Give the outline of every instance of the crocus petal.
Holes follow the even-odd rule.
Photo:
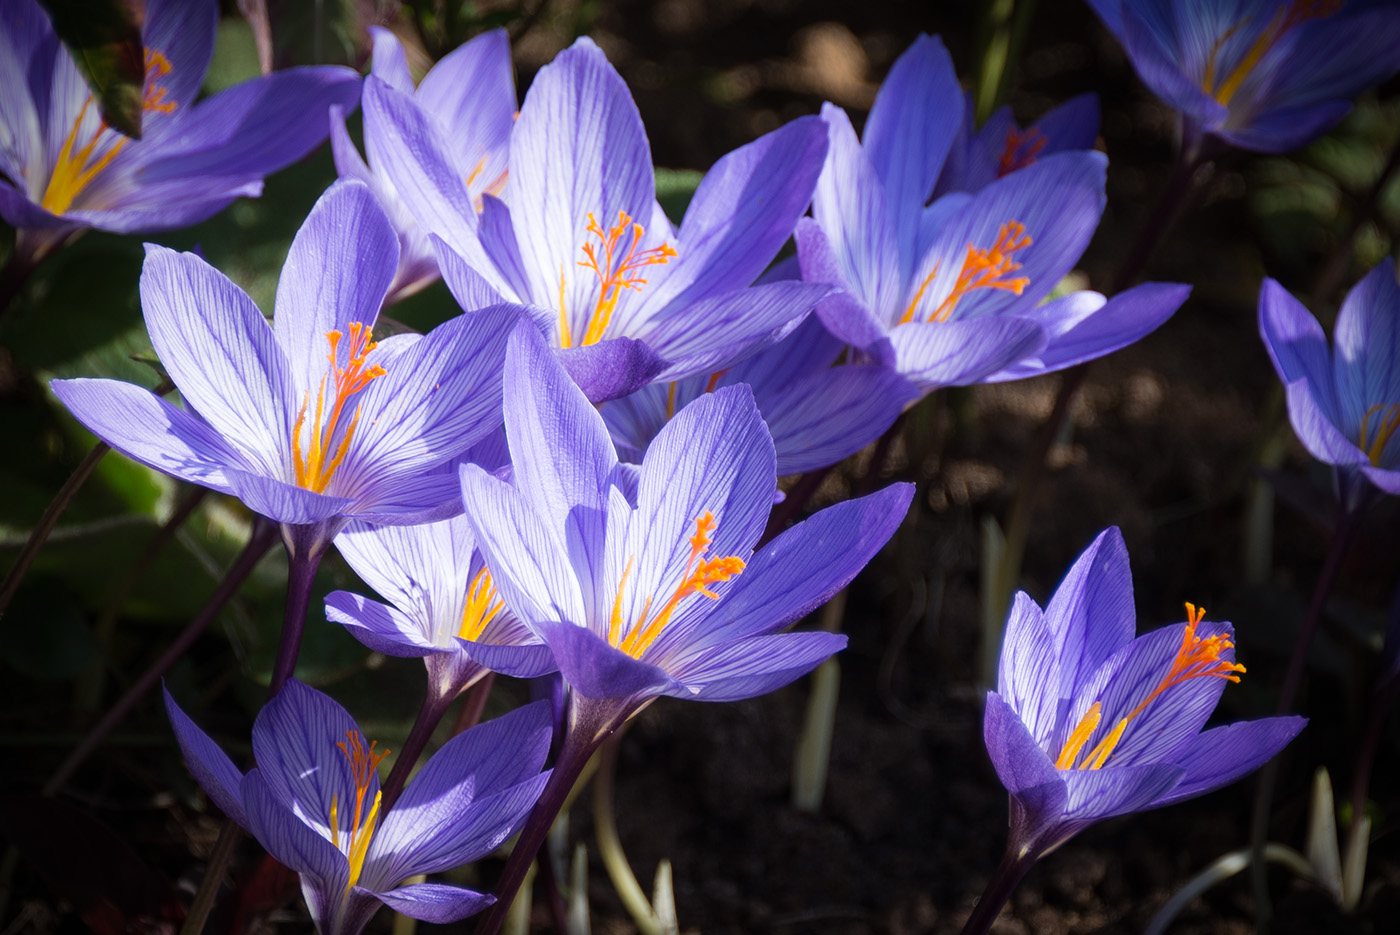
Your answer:
[[[1053,152],[1093,149],[1098,136],[1100,120],[1100,106],[1097,94],[1090,92],[1073,97],[1049,111],[1034,126],[1046,140],[1043,152],[1047,155]]]
[[[846,635],[818,631],[752,637],[704,650],[688,658],[676,661],[671,667],[674,677],[687,687],[682,692],[670,691],[673,696],[713,702],[735,701],[759,696],[782,687],[812,670],[847,645]]]
[[[1149,88],[1171,106],[1191,118],[1202,129],[1213,130],[1225,123],[1230,111],[1184,74],[1180,66],[1163,47],[1159,33],[1141,14],[1151,10],[1145,5],[1141,10],[1125,3],[1119,8],[1120,38],[1139,76]],[[1192,39],[1207,39],[1202,31],[1192,30]]]
[[[560,673],[574,691],[586,698],[600,700],[614,700],[625,705],[640,703],[644,699],[666,694],[683,697],[693,693],[661,668],[635,659],[612,646],[585,627],[565,622],[537,621],[532,625],[553,651]]]
[[[1055,651],[1055,637],[1040,607],[1023,592],[1016,592],[1006,625],[1000,655],[997,692],[1014,711],[1039,746],[1044,750],[1049,744],[1056,729],[1060,706],[1060,667]]]
[[[895,355],[894,368],[925,392],[945,386],[958,386],[978,383],[1024,359],[1035,355],[1045,346],[1046,338],[1043,328],[1034,322],[1015,317],[986,317],[943,322],[920,322],[901,325],[890,332],[889,341]]]
[[[1285,392],[1290,420],[1299,439],[1311,454],[1323,462],[1338,465],[1359,465],[1367,463],[1367,456],[1354,442],[1343,435],[1338,427],[1334,413],[1324,409],[1326,398],[1333,396],[1333,386],[1319,387],[1306,377],[1285,385]]]
[[[370,26],[369,30],[372,42],[371,74],[401,93],[413,95],[415,88],[408,66],[404,49],[396,36],[390,30],[377,26]]]
[[[457,642],[466,656],[482,667],[514,678],[531,679],[555,672],[558,668],[551,650],[544,644],[525,645],[515,644],[511,645],[490,643],[483,641],[474,642],[459,638]]]
[[[1400,495],[1400,470],[1388,470],[1367,465],[1361,465],[1361,471],[1376,487],[1385,492],[1394,495]]]
[[[467,918],[496,902],[493,895],[447,884],[417,883],[373,895],[398,914],[435,924],[445,924]]]
[[[616,338],[602,341],[592,345],[557,350],[559,362],[591,402],[599,403],[625,396],[652,382],[668,365],[646,342],[630,338]]]
[[[1349,292],[1339,312],[1334,333],[1335,349],[1334,370],[1343,430],[1355,429],[1358,434],[1370,406],[1376,403],[1400,402],[1400,286],[1397,282],[1393,262],[1388,259],[1381,262]],[[1373,438],[1376,432],[1376,413],[1369,413],[1371,424],[1367,425]]]
[[[158,51],[164,55],[170,66],[169,71],[160,77],[160,85],[165,91],[165,100],[176,105],[175,114],[194,101],[209,65],[213,53],[219,17],[218,4],[177,0],[149,0],[145,8],[142,42],[146,49]],[[158,111],[143,114],[144,121],[149,122]],[[147,123],[142,132],[149,132],[150,128]]]
[[[241,794],[246,805],[249,831],[275,860],[302,875],[303,892],[313,919],[322,924],[328,923],[349,883],[349,868],[346,856],[318,830],[314,830],[269,786],[260,767],[249,772],[242,781]]]
[[[1266,278],[1261,287],[1259,302],[1259,328],[1266,348],[1281,380],[1287,385],[1304,378],[1317,395],[1316,401],[1329,422],[1340,422],[1340,410],[1335,393],[1331,361],[1326,336],[1314,316],[1276,281]]]
[[[1077,559],[1057,588],[1045,610],[1045,618],[1055,635],[1055,656],[1060,660],[1059,698],[1073,698],[1082,694],[1082,686],[1111,655],[1133,640],[1135,623],[1131,573],[1126,546],[1118,527],[1110,527],[1099,534]]]
[[[1174,314],[1190,294],[1191,286],[1171,283],[1144,283],[1107,300],[1097,293],[1077,292],[1046,303],[1018,316],[1040,322],[1049,336],[1048,343],[1034,359],[1022,361],[988,378],[986,382],[998,382],[1049,373],[1103,356],[1134,343],[1155,330]]]
[[[181,254],[149,244],[139,286],[149,334],[162,363],[174,379],[187,403],[237,450],[266,473],[279,476],[291,462],[291,432],[295,408],[289,363],[266,320],[244,292],[194,254]]]
[[[949,148],[963,120],[963,97],[952,62],[940,39],[921,34],[893,64],[877,95],[864,128],[864,149],[882,185],[897,236],[902,276],[908,277],[913,271],[920,214],[928,200]]]
[[[385,527],[356,522],[349,525],[335,540],[337,550],[360,578],[382,596],[406,612],[420,612],[425,619],[435,610],[451,606],[456,611],[469,580],[474,541],[465,518],[438,523]],[[456,470],[444,473],[455,482]]]
[[[460,515],[462,511],[460,492],[456,484],[454,463],[450,461],[423,473],[401,473],[383,478],[375,483],[370,495],[357,501],[350,513],[367,523],[378,526],[412,526],[443,521]]]
[[[349,134],[345,121],[346,114],[342,107],[334,106],[329,109],[330,131],[329,135],[333,160],[339,177],[353,178],[373,187],[375,178],[369,168],[365,163]]]
[[[319,198],[294,238],[278,282],[273,329],[291,364],[294,385],[314,396],[318,381],[327,370],[328,332],[348,333],[351,322],[373,327],[395,273],[400,255],[397,233],[368,187],[355,179],[336,182]]]
[[[845,365],[809,374],[772,397],[758,397],[759,408],[773,436],[777,457],[777,474],[783,476],[817,470],[841,461],[877,439],[892,425],[905,406],[919,397],[919,389],[893,371],[879,365]]]
[[[417,658],[444,651],[425,638],[423,623],[408,616],[398,609],[346,591],[334,591],[325,598],[325,612],[328,620],[346,626],[350,634],[371,650],[395,657]]]
[[[1068,791],[1065,817],[1080,821],[1095,821],[1142,810],[1164,796],[1179,783],[1183,775],[1182,768],[1169,762],[1091,770],[1072,770],[1061,773]]]
[[[350,499],[315,492],[302,487],[259,474],[255,474],[229,467],[223,472],[231,490],[250,509],[279,523],[290,525],[308,525],[320,523],[346,513],[354,503]]]
[[[166,710],[186,763],[196,781],[209,797],[229,819],[245,829],[249,827],[240,789],[243,775],[230,759],[177,705],[167,689],[162,686]]]
[[[1065,780],[1012,707],[996,692],[988,692],[984,716],[984,741],[994,767],[1002,784],[1011,795],[1019,797],[1029,790],[1057,784],[1063,788]]]
[[[331,833],[329,819],[333,798],[342,804],[355,801],[355,785],[347,758],[335,745],[360,732],[357,724],[339,703],[293,678],[263,708],[253,724],[252,743],[259,781],[282,806],[293,811],[302,824],[311,826],[329,848]],[[339,836],[349,839],[354,809],[338,809]],[[377,775],[371,772],[367,800],[371,802],[379,787]],[[245,803],[252,812],[253,804],[248,801],[245,778]],[[332,848],[344,865],[345,856]]]
[[[425,76],[417,91],[417,102],[451,132],[451,139],[458,147],[455,154],[465,170],[476,173],[480,186],[490,185],[505,167],[505,157],[516,110],[516,101],[508,33],[502,29],[494,29],[475,37],[439,60]]]
[[[593,308],[599,289],[597,277],[578,268],[589,212],[604,226],[614,223],[619,211],[642,223],[650,219],[654,196],[653,168],[645,131],[627,87],[601,51],[588,38],[581,38],[538,72],[524,100],[510,141],[511,215],[519,241],[521,259],[529,274],[533,303],[552,307],[562,299],[565,309]]]
[[[1298,734],[1307,723],[1307,719],[1295,716],[1265,718],[1207,730],[1194,738],[1173,757],[1173,762],[1185,771],[1181,781],[1164,796],[1153,803],[1154,806],[1166,805],[1204,794],[1231,783],[1254,771],[1272,758]]]
[[[225,465],[243,460],[231,451],[223,438],[206,424],[140,387],[114,380],[76,379],[52,381],[50,385],[55,395],[83,425],[118,451],[158,471],[226,493],[231,489],[224,474]]]
[[[812,282],[836,284],[846,290],[831,295],[818,304],[815,311],[826,328],[838,339],[874,355],[881,363],[893,363],[894,355],[887,338],[885,324],[852,290],[852,284],[847,281],[826,234],[812,219],[804,218],[797,225],[794,236],[803,279]]]
[[[1228,125],[1214,128],[1215,134],[1237,148],[1253,152],[1268,153],[1286,153],[1299,148],[1314,139],[1322,135],[1342,121],[1352,110],[1351,101],[1329,101],[1298,107],[1278,108],[1251,118],[1245,126],[1235,128]],[[1348,60],[1354,58],[1349,49]]]

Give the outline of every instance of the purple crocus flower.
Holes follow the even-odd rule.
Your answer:
[[[390,30],[372,26],[373,50],[371,73],[394,90],[412,98],[445,146],[441,154],[465,185],[467,198],[480,211],[483,195],[501,196],[507,180],[506,153],[517,107],[508,37],[503,29],[488,31],[456,49],[431,68],[415,90],[402,45]],[[400,264],[388,301],[396,301],[435,281],[439,275],[432,244],[399,195],[391,175],[383,171],[383,137],[394,132],[380,107],[366,107],[363,113],[366,160],[361,158],[346,130],[343,107],[331,109],[331,143],[339,176],[357,178],[368,184],[386,210],[400,236]]]
[[[1106,354],[1141,338],[1166,320],[1187,297],[1187,285],[1147,283],[1109,299],[1088,290],[1048,299],[1088,244],[1103,210],[1106,158],[1095,152],[1059,152],[988,183],[973,194],[954,192],[927,204],[962,121],[963,100],[948,55],[938,40],[923,35],[899,58],[881,89],[866,123],[863,146],[843,111],[827,103],[822,113],[830,129],[830,148],[813,200],[813,218],[801,221],[795,233],[804,280],[835,284],[843,290],[821,302],[816,311],[834,335],[928,391],[938,387],[1015,379],[1061,369]]]
[[[1361,476],[1383,492],[1400,495],[1400,291],[1392,259],[1386,259],[1350,290],[1338,314],[1332,351],[1316,318],[1275,280],[1266,279],[1261,290],[1259,308],[1260,331],[1275,368],[1286,389],[1289,415],[1297,435],[1309,452],[1321,461],[1336,466],[1345,505],[1353,509],[1366,495],[1364,486],[1353,482]]]
[[[277,314],[271,326],[243,291],[196,255],[148,245],[140,286],[151,341],[187,405],[183,411],[140,387],[111,380],[57,380],[51,384],[56,395],[84,425],[119,451],[157,470],[240,498],[254,511],[282,524],[294,551],[322,549],[349,518],[378,523],[417,523],[461,512],[452,460],[499,424],[501,358],[506,338],[521,314],[517,306],[495,306],[456,317],[425,335],[400,335],[376,343],[371,333],[397,265],[397,235],[368,189],[359,181],[340,181],[320,198],[292,243],[277,290]]]
[[[1107,28],[1120,40],[1144,84],[1183,116],[1188,143],[1210,134],[1244,150],[1273,153],[1290,151],[1325,133],[1350,111],[1352,97],[1400,70],[1400,10],[1394,3],[1332,0],[1235,0],[1219,3],[1199,3],[1188,0],[1088,0]]]
[[[352,70],[337,66],[295,68],[250,80],[201,101],[195,101],[212,55],[219,11],[213,0],[149,0],[145,6],[142,37],[145,59],[142,139],[132,140],[106,125],[67,48],[60,42],[40,5],[32,0],[4,0],[0,5],[0,89],[0,217],[19,230],[19,250],[33,263],[77,231],[90,227],[123,233],[177,229],[211,217],[237,197],[260,195],[263,177],[304,156],[327,137],[323,116],[330,105],[352,108],[359,97],[360,79]]]
[[[935,198],[952,191],[976,192],[997,179],[1034,164],[1038,160],[1059,152],[1093,150],[1099,127],[1099,107],[1097,95],[1088,93],[1073,98],[1050,110],[1034,123],[1021,128],[1007,105],[995,111],[979,129],[974,122],[975,111],[969,95],[964,98],[962,124],[949,149],[933,190]]]
[[[412,526],[376,526],[354,521],[334,539],[337,549],[354,571],[390,603],[385,604],[345,591],[334,591],[325,598],[328,619],[346,626],[350,633],[371,649],[391,656],[424,658],[433,697],[450,701],[490,670],[530,679],[555,670],[552,654],[514,614],[504,607],[464,517],[459,516],[443,521]]]
[[[1272,717],[1202,731],[1226,684],[1245,670],[1234,661],[1232,626],[1225,622],[1204,622],[1204,610],[1187,605],[1188,621],[1136,637],[1127,550],[1117,528],[1103,531],[1076,561],[1044,610],[1024,593],[1017,594],[1007,623],[996,690],[988,694],[984,726],[985,743],[1000,780],[1012,796],[1009,856],[1021,872],[1084,828],[1104,819],[1173,803],[1209,792],[1252,772],[1282,749],[1306,724],[1301,717]]]
[[[720,387],[747,383],[775,444],[777,475],[784,476],[819,470],[841,461],[880,437],[894,422],[906,405],[918,398],[918,389],[888,367],[872,363],[835,364],[845,345],[829,334],[816,316],[808,317],[789,337],[725,371],[668,383],[654,383],[627,397],[604,404],[601,411],[621,458],[639,464],[648,446],[666,423],[693,400]]]
[[[814,117],[797,120],[722,158],[700,183],[679,230],[674,229],[655,200],[652,158],[639,113],[622,79],[591,40],[583,38],[540,71],[532,83],[510,136],[510,206],[487,194],[480,217],[434,121],[407,94],[372,76],[366,82],[365,107],[394,131],[381,134],[383,168],[422,227],[440,239],[439,262],[446,283],[462,303],[476,301],[484,292],[548,310],[551,341],[574,378],[594,402],[620,397],[654,380],[669,381],[722,369],[787,334],[829,289],[795,281],[749,287],[786,241],[810,200],[826,146],[824,127]]]
[[[327,696],[292,678],[258,715],[251,734],[256,767],[245,773],[165,694],[166,708],[189,769],[210,798],[230,819],[253,835],[273,857],[301,876],[303,896],[320,935],[358,935],[382,904],[407,916],[436,923],[457,921],[493,903],[491,895],[439,882],[402,885],[414,875],[435,873],[469,863],[491,852],[519,829],[551,774],[541,771],[549,748],[551,723],[548,703],[531,704],[453,737],[427,761],[388,812],[382,811],[377,765],[389,752],[368,741],[347,710]]]

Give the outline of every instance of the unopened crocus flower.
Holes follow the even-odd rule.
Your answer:
[[[574,378],[594,402],[624,396],[653,380],[670,381],[719,370],[787,334],[829,288],[795,281],[749,286],[780,250],[810,200],[826,147],[824,127],[814,118],[799,119],[723,157],[698,187],[678,231],[656,203],[651,153],[640,115],[623,81],[593,42],[583,38],[541,70],[531,85],[509,139],[509,205],[486,194],[480,214],[435,122],[407,95],[371,75],[366,84],[366,106],[394,130],[381,134],[382,167],[421,226],[443,242],[438,261],[445,281],[461,302],[473,301],[483,287],[509,300],[548,310],[550,340]]]
[[[651,442],[638,472],[620,464],[602,417],[570,379],[536,329],[528,324],[514,331],[507,349],[504,408],[513,472],[509,484],[469,463],[460,470],[466,514],[505,604],[550,647],[568,688],[567,728],[554,779],[524,833],[496,895],[507,899],[572,782],[598,744],[625,720],[660,695],[713,702],[749,698],[771,691],[809,671],[846,644],[846,636],[825,632],[780,632],[847,584],[895,530],[908,507],[913,485],[903,484],[828,508],[757,549],[776,490],[774,447],[746,385],[728,386],[703,395],[677,414]],[[489,932],[496,913],[482,923]]]
[[[402,45],[390,30],[372,26],[373,50],[371,73],[395,90],[410,97],[434,127],[444,147],[440,155],[464,182],[467,197],[479,211],[483,195],[501,196],[507,182],[507,147],[517,107],[509,44],[505,30],[491,30],[460,46],[434,65],[415,89]],[[437,279],[439,275],[432,244],[399,195],[391,175],[383,171],[382,136],[393,132],[379,107],[368,106],[362,111],[366,158],[362,160],[346,130],[344,108],[331,109],[331,145],[339,175],[364,180],[380,200],[399,234],[401,248],[398,271],[388,302],[405,297]]]
[[[816,311],[833,334],[874,360],[886,364],[927,391],[938,387],[1015,379],[1061,369],[1103,355],[1138,340],[1169,318],[1190,291],[1185,285],[1146,283],[1110,299],[1089,290],[1048,298],[1089,243],[1103,211],[1106,159],[1096,152],[1059,152],[1003,176],[971,194],[956,192],[928,202],[962,120],[962,98],[942,43],[925,35],[900,57],[878,94],[860,143],[845,112],[828,103],[822,113],[830,129],[830,148],[813,200],[813,218],[801,221],[795,233],[804,280],[836,284],[842,291],[822,301]]]
[[[1107,28],[1121,41],[1143,83],[1184,118],[1187,141],[1210,134],[1244,150],[1273,153],[1290,151],[1325,133],[1349,112],[1354,95],[1385,80],[1400,69],[1400,10],[1393,3],[1334,0],[1255,0],[1204,5],[1184,0],[1088,0]]]
[[[266,705],[253,723],[252,746],[257,765],[245,774],[165,693],[166,708],[189,769],[210,798],[230,819],[253,835],[275,859],[299,874],[308,909],[320,935],[358,935],[382,904],[413,918],[442,924],[464,918],[493,903],[490,894],[433,882],[404,883],[408,878],[461,866],[488,854],[518,830],[551,774],[541,771],[549,748],[551,725],[548,703],[534,703],[455,736],[427,761],[391,808],[383,809],[377,767],[389,753],[368,740],[348,712],[334,700],[292,678]]]
[[[1350,290],[1338,313],[1332,349],[1317,319],[1276,281],[1265,279],[1259,303],[1260,331],[1276,371],[1285,385],[1289,416],[1299,439],[1314,457],[1337,468],[1344,508],[1353,509],[1367,498],[1367,485],[1354,483],[1360,477],[1386,493],[1400,495],[1400,292],[1393,261],[1386,259]]]
[[[490,670],[522,678],[532,678],[555,670],[550,650],[503,605],[464,516],[412,526],[376,526],[354,521],[334,539],[336,548],[354,571],[390,604],[345,591],[334,591],[325,598],[328,619],[346,626],[350,633],[371,649],[395,657],[422,657],[428,669],[431,697],[446,704]]]
[[[517,307],[495,306],[456,317],[425,335],[401,335],[377,342],[371,333],[397,265],[398,236],[367,188],[359,181],[341,181],[323,194],[295,238],[279,280],[274,321],[270,324],[244,292],[197,256],[149,244],[141,281],[142,304],[152,343],[188,407],[180,409],[144,389],[115,380],[54,380],[53,391],[81,423],[121,452],[159,471],[240,498],[253,510],[281,524],[295,551],[323,549],[348,519],[379,523],[415,523],[453,515],[461,509],[451,460],[499,425],[501,361],[506,338],[520,315]]]
[[[1274,717],[1203,730],[1227,682],[1237,682],[1245,669],[1235,661],[1232,626],[1204,620],[1205,611],[1187,604],[1188,621],[1135,637],[1135,618],[1128,555],[1119,531],[1106,529],[1076,561],[1044,610],[1024,593],[1017,594],[1006,626],[996,689],[988,694],[983,737],[998,776],[1010,794],[1010,838],[1003,865],[987,891],[995,906],[986,899],[973,916],[989,925],[1016,883],[1034,862],[1085,828],[1104,819],[1171,804],[1212,791],[1255,770],[1281,750],[1305,725],[1304,718]],[[966,932],[986,931],[969,923]]]
[[[142,33],[145,61],[142,139],[130,139],[106,124],[68,49],[60,42],[40,4],[31,0],[4,0],[0,5],[0,81],[6,106],[0,112],[0,217],[19,230],[19,250],[31,263],[81,229],[89,227],[124,233],[182,228],[212,216],[237,197],[260,195],[263,177],[299,159],[325,139],[327,107],[352,108],[359,97],[360,79],[352,70],[337,66],[295,68],[252,79],[196,103],[213,52],[220,7],[212,0],[150,0],[145,4]]]

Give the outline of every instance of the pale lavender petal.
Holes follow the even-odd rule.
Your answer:
[[[548,644],[553,652],[561,674],[573,691],[586,698],[598,700],[614,700],[627,704],[663,694],[692,693],[661,668],[638,660],[610,645],[587,628],[566,622],[541,621],[534,624],[535,629]]]
[[[303,892],[313,919],[322,926],[329,922],[349,882],[348,858],[318,830],[309,827],[269,785],[260,767],[249,772],[242,781],[241,794],[246,805],[249,831],[278,862],[302,875]]]
[[[1019,797],[1030,790],[1057,785],[1064,788],[1064,777],[1035,740],[1015,711],[997,692],[988,692],[984,716],[984,740],[989,756],[1002,784],[1011,795]]]
[[[460,614],[462,597],[469,581],[474,542],[467,521],[460,517],[449,521],[408,526],[378,526],[353,521],[335,539],[336,548],[354,571],[379,594],[406,612],[420,613],[426,621],[435,609],[444,611],[450,604],[453,613]],[[456,470],[444,473],[455,483]]]
[[[223,473],[225,465],[242,463],[221,436],[206,424],[140,387],[114,380],[76,379],[51,381],[50,386],[55,395],[84,426],[123,454],[158,471],[226,493],[232,491]]]
[[[478,912],[496,902],[493,895],[447,884],[427,883],[417,883],[373,895],[398,914],[435,924],[444,924],[461,920]]]
[[[616,338],[602,341],[596,344],[557,350],[558,359],[573,381],[581,389],[591,402],[599,403],[625,396],[651,383],[668,365],[646,342],[630,338]]]
[[[285,525],[308,525],[318,523],[346,513],[354,502],[350,499],[319,493],[270,477],[227,467],[224,472],[231,492],[253,511]]]
[[[1306,377],[1286,385],[1285,392],[1290,420],[1300,441],[1308,451],[1323,462],[1338,465],[1362,465],[1368,462],[1367,454],[1361,451],[1357,444],[1343,435],[1338,427],[1335,414],[1324,409],[1325,400],[1334,393],[1331,386],[1319,387]]]
[[[1335,424],[1340,422],[1341,409],[1336,396],[1331,358],[1325,334],[1314,316],[1276,281],[1266,278],[1261,287],[1259,302],[1259,328],[1267,351],[1282,382],[1287,385],[1306,378],[1326,419]]]
[[[844,365],[809,374],[772,396],[757,396],[759,408],[773,436],[777,457],[777,474],[784,476],[816,470],[835,464],[865,447],[889,429],[906,405],[919,398],[919,389],[890,369],[877,365]]]
[[[373,187],[376,180],[349,135],[345,120],[346,114],[344,108],[339,106],[332,106],[329,110],[330,130],[329,135],[333,159],[338,175],[344,178],[353,178]]]
[[[1056,654],[1055,637],[1040,607],[1024,592],[1016,592],[1006,624],[1000,653],[997,692],[1011,707],[1042,750],[1046,749],[1054,737],[1060,706],[1060,666]]]
[[[166,93],[165,100],[176,104],[176,114],[194,101],[209,65],[213,53],[219,17],[219,9],[216,3],[181,0],[148,0],[145,6],[142,42],[146,49],[158,51],[164,55],[170,66],[169,72],[159,78],[159,83]],[[149,134],[151,121],[161,118],[158,111],[148,111],[143,116],[143,134]]]
[[[1129,558],[1122,535],[1117,527],[1108,527],[1080,554],[1056,589],[1046,608],[1045,618],[1055,636],[1055,655],[1059,659],[1060,679],[1057,696],[1066,700],[1083,694],[1082,687],[1107,659],[1134,639],[1135,615]]]
[[[1065,817],[1078,821],[1095,821],[1143,810],[1165,795],[1178,784],[1183,776],[1182,768],[1173,764],[1148,764],[1096,770],[1072,770],[1061,773],[1068,791]]]
[[[241,788],[243,774],[230,759],[177,705],[167,689],[162,685],[166,710],[187,766],[199,785],[226,816],[246,830],[249,826],[242,799]]]
[[[456,147],[454,154],[465,171],[477,174],[472,188],[491,186],[505,170],[509,139],[516,112],[516,101],[508,35],[504,29],[495,29],[479,35],[442,58],[425,76],[417,92],[417,102],[445,127]]]
[[[895,356],[894,367],[900,374],[926,392],[945,386],[970,385],[986,381],[989,377],[1026,358],[1034,356],[1045,346],[1046,336],[1041,326],[1025,319],[1009,316],[976,318],[941,322],[923,322],[900,325],[890,332],[889,341]]]
[[[1339,311],[1334,334],[1335,350],[1334,369],[1341,420],[1339,427],[1346,433],[1355,432],[1359,440],[1364,424],[1368,440],[1374,439],[1387,414],[1384,410],[1387,404],[1400,404],[1400,287],[1397,283],[1393,261],[1386,259],[1365,276],[1348,294]],[[1394,467],[1394,459],[1381,458],[1381,463]],[[1379,404],[1380,411],[1370,411]]]
[[[1181,781],[1164,796],[1153,803],[1154,807],[1173,803],[1207,793],[1244,777],[1271,759],[1307,725],[1307,719],[1295,716],[1265,718],[1212,729],[1194,738],[1173,757],[1173,762],[1185,771]]]
[[[532,645],[491,643],[484,641],[470,641],[458,638],[457,642],[464,654],[474,662],[487,669],[516,678],[532,679],[558,671],[552,650],[546,645],[537,642]],[[531,632],[530,639],[539,639]]]
[[[839,267],[837,258],[826,235],[814,220],[803,218],[797,225],[794,234],[802,276],[805,281],[838,285],[845,290],[831,295],[818,304],[815,311],[827,329],[840,340],[871,353],[885,363],[893,361],[893,352],[889,347],[884,319],[874,312],[852,291],[853,287]]]
[[[410,95],[414,93],[415,87],[410,73],[403,46],[393,32],[380,26],[370,26],[369,30],[372,42],[371,74],[399,92]]]
[[[503,296],[486,278],[472,268],[440,237],[435,234],[430,237],[443,279],[461,308],[467,312],[499,304],[504,301]]]
[[[759,696],[780,688],[812,670],[847,645],[847,637],[843,634],[816,631],[750,637],[707,649],[671,664],[672,675],[687,687],[683,690],[669,692],[672,696],[712,702],[736,701]]]
[[[344,625],[353,636],[372,651],[395,657],[416,658],[449,650],[436,646],[425,634],[425,622],[408,616],[398,609],[346,591],[334,591],[325,598],[325,613],[329,621]]]

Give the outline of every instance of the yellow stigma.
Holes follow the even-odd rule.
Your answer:
[[[600,281],[600,293],[586,325],[580,346],[592,345],[602,340],[623,290],[639,291],[648,281],[635,273],[646,266],[665,264],[679,254],[668,242],[654,248],[638,250],[644,234],[643,226],[634,222],[626,212],[619,211],[617,224],[604,230],[590,211],[586,231],[589,236],[581,248],[586,258],[576,264],[592,271]],[[561,265],[559,292],[559,329],[561,346],[567,348],[573,346],[573,330],[566,310],[564,269]]]
[[[375,379],[387,373],[379,364],[365,368],[367,357],[378,345],[372,339],[372,328],[353,321],[348,327],[350,336],[347,365],[342,368],[339,363],[338,348],[342,334],[338,331],[327,332],[330,369],[321,379],[308,446],[303,452],[302,431],[308,413],[309,391],[304,399],[293,428],[293,447],[295,479],[298,486],[320,493],[324,492],[349,449],[360,413],[357,405],[337,445],[336,439],[347,401]]]
[[[377,790],[370,808],[365,809],[365,801],[370,783],[381,761],[389,754],[389,750],[375,751],[375,741],[365,748],[363,735],[357,730],[346,731],[346,741],[335,743],[349,763],[355,787],[355,809],[347,841],[342,849],[339,832],[338,796],[332,796],[329,823],[332,835],[332,844],[346,854],[350,866],[346,891],[358,884],[372,836],[377,828],[382,793]]]
[[[100,118],[97,130],[84,146],[77,147],[78,136],[93,98],[88,94],[63,144],[40,202],[41,207],[54,214],[64,214],[80,193],[105,170],[131,140],[126,136],[110,129]],[[168,98],[168,91],[158,80],[171,73],[171,65],[163,54],[153,49],[145,49],[145,84],[142,104],[143,112],[172,113],[176,108],[176,103]],[[107,146],[99,153],[99,146],[105,139]]]
[[[1265,56],[1287,32],[1303,22],[1332,16],[1344,6],[1343,0],[1293,0],[1286,9],[1280,10],[1261,32],[1229,74],[1217,84],[1217,57],[1222,47],[1248,22],[1247,18],[1236,23],[1217,39],[1207,60],[1201,83],[1202,89],[1222,105],[1228,106],[1243,84]]]
[[[1359,434],[1359,446],[1367,455],[1372,465],[1379,468],[1384,450],[1391,439],[1400,429],[1400,402],[1378,404],[1368,408],[1362,418]]]
[[[1220,658],[1223,653],[1234,645],[1228,636],[1222,634],[1205,638],[1195,637],[1196,628],[1204,618],[1205,610],[1187,602],[1188,621],[1183,633],[1182,643],[1166,674],[1155,688],[1130,712],[1118,721],[1110,732],[1079,763],[1079,755],[1101,722],[1102,716],[1101,702],[1097,701],[1088,709],[1066,740],[1056,761],[1056,768],[1063,770],[1074,769],[1076,761],[1080,770],[1097,770],[1104,766],[1121,740],[1128,723],[1145,711],[1150,704],[1167,690],[1191,679],[1202,677],[1216,677],[1238,683],[1240,674],[1246,671],[1243,666]]]
[[[472,579],[468,587],[458,637],[471,641],[478,641],[487,624],[496,617],[503,607],[503,601],[499,599],[488,571],[484,566]]]
[[[732,579],[744,570],[746,563],[737,556],[706,558],[705,553],[712,541],[712,533],[717,525],[712,513],[707,510],[695,519],[695,533],[690,537],[691,553],[679,585],[654,617],[649,617],[652,598],[650,594],[645,600],[641,617],[623,634],[622,600],[625,587],[633,566],[633,558],[629,557],[618,587],[609,623],[608,642],[638,660],[661,634],[681,601],[692,594],[699,594],[716,601],[720,596],[709,586]]]
[[[963,264],[953,288],[929,317],[930,322],[948,322],[960,299],[974,291],[982,289],[993,289],[1009,291],[1019,296],[1030,281],[1029,277],[1006,278],[1009,274],[1021,269],[1022,264],[1012,259],[1010,255],[1029,246],[1034,242],[1020,222],[1012,220],[1001,225],[996,242],[988,249],[981,249],[969,242]],[[936,263],[913,297],[899,323],[904,324],[913,320],[920,302],[928,286],[937,275],[940,265]]]

